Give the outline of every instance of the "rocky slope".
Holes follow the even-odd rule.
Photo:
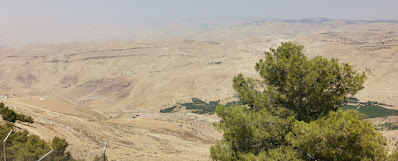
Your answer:
[[[169,114],[159,113],[159,110],[181,103],[188,102],[193,97],[208,101],[219,100],[224,103],[233,98],[232,78],[240,72],[248,76],[258,77],[254,69],[254,63],[263,57],[263,52],[270,47],[277,47],[282,41],[292,41],[304,45],[307,53],[310,57],[319,55],[338,58],[341,62],[350,62],[358,71],[365,71],[367,78],[364,89],[356,96],[361,100],[369,100],[383,102],[398,107],[398,35],[398,23],[350,23],[339,21],[311,22],[264,22],[249,23],[230,27],[198,32],[173,40],[152,40],[127,42],[75,43],[33,46],[20,48],[0,48],[0,95],[9,96],[3,102],[17,111],[32,116],[36,122],[32,125],[19,123],[18,126],[44,138],[49,139],[56,135],[67,138],[73,155],[79,158],[89,159],[100,153],[105,139],[109,139],[108,155],[111,160],[141,159],[146,160],[209,160],[208,147],[220,138],[220,134],[212,127],[212,123],[219,119],[213,115],[200,115],[181,112]],[[396,140],[396,133],[386,132],[392,143]]]

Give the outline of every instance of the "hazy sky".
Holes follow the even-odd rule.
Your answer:
[[[61,0],[0,0],[0,43],[6,41],[15,34],[21,33],[21,35],[14,36],[24,38],[23,34],[47,34],[57,37],[55,33],[63,32],[71,34],[81,33],[85,33],[85,29],[90,31],[89,25],[94,26],[100,31],[105,31],[104,26],[113,27],[118,29],[124,26],[139,24],[155,24],[160,21],[177,20],[190,20],[224,18],[241,19],[253,18],[262,19],[296,19],[322,17],[337,19],[363,19],[370,20],[379,19],[398,20],[398,0]]]
[[[6,22],[28,22],[36,20],[56,20],[63,19],[67,21],[95,21],[115,19],[117,20],[136,19],[144,19],[169,18],[176,19],[196,17],[250,17],[291,19],[317,17],[323,17],[343,19],[397,19],[398,13],[398,0],[6,0],[1,0],[0,11],[2,20],[6,20]]]

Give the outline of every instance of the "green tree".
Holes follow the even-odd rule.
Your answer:
[[[21,122],[33,123],[33,120],[31,116],[28,117],[22,114],[16,114],[16,120],[23,121]]]
[[[17,120],[24,122],[32,123],[34,122],[31,116],[28,117],[22,114],[18,114],[14,111],[5,106],[3,103],[0,103],[0,114],[2,115],[2,119],[8,121],[12,122],[13,124]]]
[[[40,156],[44,155],[44,154],[50,150],[50,147],[47,142],[46,142],[42,140],[37,136],[33,135],[28,135],[30,134],[26,131],[15,131],[11,134],[6,143],[7,159],[8,160],[20,160],[31,161],[38,160]],[[0,125],[0,138],[4,139],[10,130],[13,129],[14,125],[10,123],[5,123],[7,124]],[[3,157],[3,153],[1,153],[0,156]],[[1,150],[3,150],[2,147],[1,145]]]
[[[54,137],[52,141],[52,147],[55,151],[54,155],[55,154],[60,155],[64,154],[64,153],[66,149],[69,145],[66,141],[65,139],[62,139],[58,137]]]
[[[248,153],[244,155],[241,156],[242,160],[251,161],[295,161],[305,161],[301,159],[297,153],[294,149],[290,147],[283,146],[281,147],[267,151],[263,151],[258,154],[257,156],[252,153]]]
[[[358,113],[337,111],[345,102],[348,95],[355,95],[363,86],[365,75],[356,73],[349,64],[341,64],[335,59],[329,59],[319,56],[309,59],[303,54],[303,46],[288,42],[275,49],[270,49],[270,52],[265,52],[265,59],[257,62],[255,68],[263,79],[245,78],[242,73],[233,78],[233,86],[243,104],[229,107],[217,106],[216,113],[221,119],[220,123],[215,123],[215,127],[224,133],[222,139],[209,149],[213,160],[338,160],[361,160],[365,159],[376,160],[387,159],[383,147],[385,140],[375,130],[370,123],[363,120]],[[311,131],[322,132],[318,136]],[[343,154],[342,150],[347,150],[348,154]],[[318,156],[316,158],[310,156]]]
[[[10,138],[8,139],[12,140],[11,145],[7,150],[11,155],[7,155],[10,159],[7,160],[17,160],[32,161],[37,160],[42,156],[47,153],[50,149],[48,143],[43,140],[41,140],[38,136],[34,135],[27,135],[30,134],[26,131],[25,131],[18,133],[14,133],[14,138]]]
[[[5,120],[15,123],[15,122],[17,119],[17,115],[14,111],[9,109],[8,107],[3,107],[5,108],[2,108],[0,112],[2,116],[2,119]]]
[[[52,143],[51,145],[54,152],[49,155],[49,156],[44,159],[47,161],[76,161],[71,155],[69,151],[66,151],[66,149],[69,145],[69,144],[65,139],[57,137],[55,137],[52,139]]]
[[[35,161],[37,160],[51,150],[51,146],[54,150],[54,151],[51,155],[47,156],[44,160],[53,161],[76,161],[72,157],[70,153],[66,151],[68,144],[65,139],[63,139],[56,137],[52,140],[52,147],[51,144],[39,138],[38,136],[30,134],[27,130],[21,131],[17,131],[14,129],[14,131],[9,137],[6,143],[7,160],[12,160]],[[2,140],[6,137],[10,130],[14,128],[14,126],[11,122],[7,122],[4,124],[0,124],[0,139]],[[0,146],[1,153],[0,154],[0,158],[3,158],[3,146]],[[6,111],[12,111],[11,109]]]
[[[386,145],[386,141],[382,135],[376,131],[370,121],[365,121],[361,115],[357,111],[351,110],[344,112],[339,110],[336,112],[330,112],[328,116],[309,123],[302,122],[297,122],[293,127],[293,137],[289,138],[292,145],[297,151],[300,156],[305,160],[311,161],[320,160],[351,161],[370,160],[382,160],[386,158],[386,152],[384,146]]]
[[[222,118],[221,122],[215,124],[216,128],[224,132],[222,140],[210,149],[212,157],[218,160],[237,160],[242,155],[249,153],[257,154],[264,150],[274,149],[288,144],[285,137],[289,132],[295,120],[290,111],[282,108],[277,109],[274,111],[269,111],[265,109],[257,111],[251,110],[242,106],[236,106],[226,107],[221,105],[216,108],[216,114]],[[230,159],[222,159],[226,157]]]
[[[311,121],[323,116],[327,115],[329,111],[336,111],[344,101],[345,96],[349,94],[353,95],[357,93],[363,86],[365,75],[356,73],[348,63],[340,65],[336,58],[329,59],[319,56],[309,59],[303,54],[303,46],[295,44],[291,42],[286,42],[276,49],[271,48],[269,52],[265,52],[265,60],[260,59],[255,65],[255,69],[263,79],[262,81],[250,78],[246,79],[240,74],[234,78],[234,88],[243,102],[253,108],[261,108],[267,105],[275,106],[276,105],[286,108],[295,112],[297,120]]]

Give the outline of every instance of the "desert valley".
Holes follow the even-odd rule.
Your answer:
[[[264,52],[270,48],[279,46],[281,42],[291,41],[305,46],[305,52],[310,57],[321,55],[330,58],[334,57],[340,61],[352,64],[357,71],[364,71],[367,77],[363,89],[355,97],[362,101],[376,101],[391,105],[385,107],[398,110],[398,23],[394,21],[350,21],[323,19],[306,19],[294,21],[254,21],[229,26],[190,32],[174,37],[127,41],[77,42],[35,45],[20,47],[0,47],[0,91],[1,101],[15,111],[32,117],[36,123],[30,124],[19,122],[15,124],[18,129],[26,130],[48,141],[55,136],[66,138],[70,145],[68,149],[75,158],[90,160],[101,153],[106,139],[110,140],[106,154],[110,160],[210,160],[209,147],[221,138],[221,133],[213,127],[213,123],[220,120],[215,114],[198,114],[178,105],[191,102],[194,97],[207,102],[219,100],[222,105],[237,100],[232,85],[232,78],[241,72],[246,76],[259,77],[254,68],[255,63],[264,56]],[[387,139],[391,151],[398,142],[398,130],[380,130]],[[371,118],[375,125],[386,122],[398,125],[398,116]],[[173,106],[180,107],[177,112],[165,113],[159,111]]]

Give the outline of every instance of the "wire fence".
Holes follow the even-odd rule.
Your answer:
[[[70,153],[65,150],[68,144],[64,139],[60,139],[56,137],[53,139],[52,143],[45,142],[45,141],[34,135],[30,135],[26,132],[15,132],[11,129],[8,133],[5,133],[7,126],[0,126],[0,138],[3,145],[0,146],[0,161],[78,161],[72,157]],[[105,154],[108,143],[106,139],[104,148],[101,155],[98,155],[91,160],[98,161],[104,161],[108,159]]]
[[[6,161],[71,161],[76,161],[66,149],[69,145],[66,140],[58,137],[54,137],[50,142],[48,142],[40,138],[39,136],[30,134],[27,130],[19,129],[15,127],[14,123],[18,121],[22,123],[33,123],[33,119],[29,116],[17,113],[3,104],[4,103],[0,103],[0,113],[2,120],[0,120],[0,138],[3,144],[0,148],[0,159]],[[101,155],[97,155],[94,159],[96,161],[106,160],[105,151],[109,140],[106,140],[104,148]]]

